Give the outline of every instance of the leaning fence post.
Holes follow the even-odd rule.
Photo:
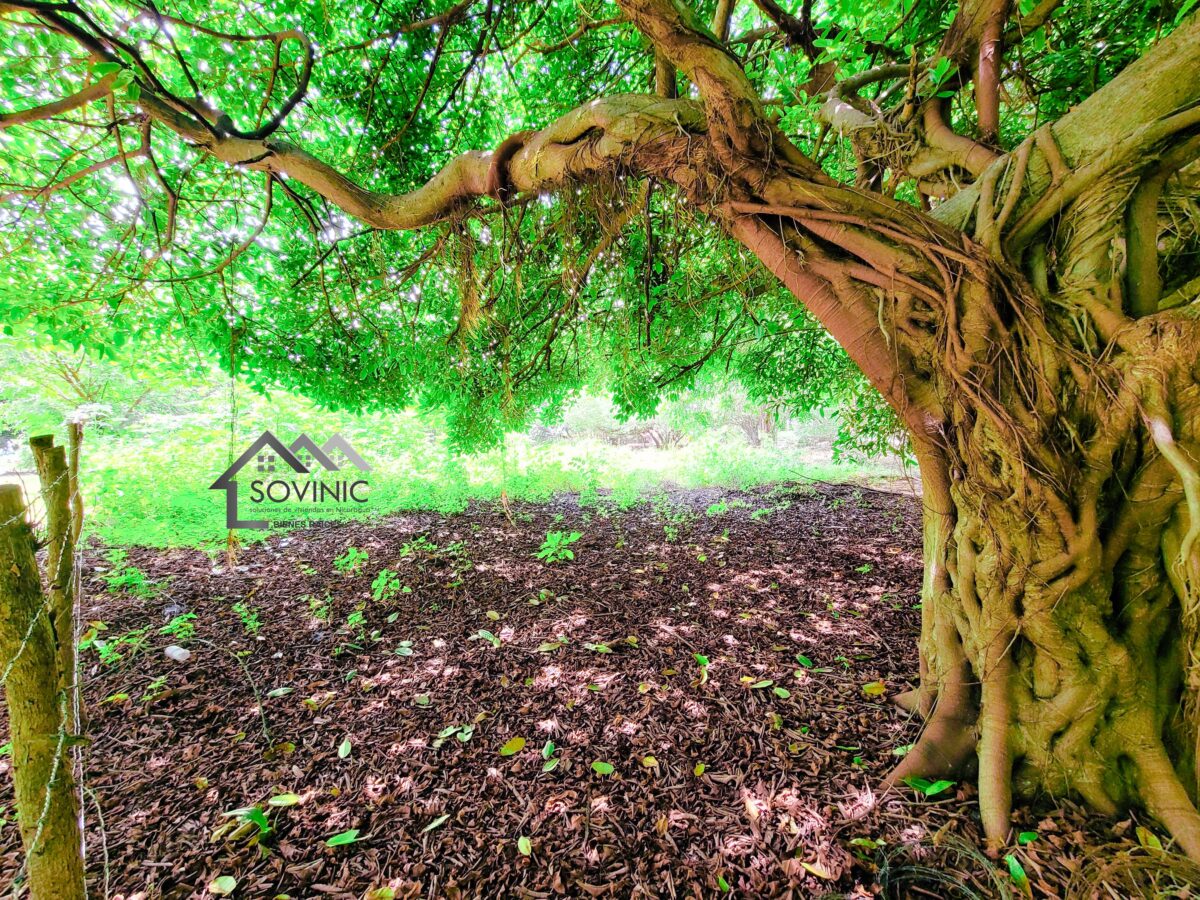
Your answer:
[[[57,652],[57,669],[59,687],[70,699],[72,729],[77,731],[79,727],[78,707],[75,696],[76,666],[76,648],[74,631],[75,571],[75,548],[72,503],[72,484],[64,448],[55,446],[52,435],[31,437],[30,443],[41,483],[41,491],[46,513],[47,543],[46,578],[49,588],[50,612]]]
[[[26,858],[27,880],[32,900],[81,900],[85,897],[84,870],[77,798],[72,767],[69,695],[60,689],[57,648],[50,613],[50,601],[43,593],[35,555],[34,537],[25,519],[26,506],[18,485],[0,485],[0,681],[5,691],[11,735],[15,805]]]

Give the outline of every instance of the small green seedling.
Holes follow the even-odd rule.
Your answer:
[[[258,617],[258,613],[256,609],[249,606],[244,602],[239,601],[232,606],[233,611],[237,614],[246,632],[251,635],[256,635],[261,628],[261,623]]]
[[[351,576],[356,575],[368,561],[369,556],[368,552],[350,545],[341,556],[335,558],[333,564],[336,571],[341,574]]]
[[[573,532],[549,531],[537,554],[537,558],[549,563],[572,560],[576,557],[569,546],[579,540],[583,535],[579,532]]]
[[[380,571],[372,583],[372,597],[377,602],[387,602],[400,592],[402,586],[398,574],[386,567]]]

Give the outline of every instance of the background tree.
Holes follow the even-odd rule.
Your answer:
[[[450,6],[392,2],[333,11],[322,5],[69,2],[5,2],[5,239],[11,274],[8,316],[71,343],[96,345],[181,328],[207,337],[235,373],[357,408],[422,403],[447,407],[462,442],[478,444],[587,383],[606,383],[624,408],[639,411],[716,363],[761,395],[797,393],[828,369],[819,321],[892,408],[921,464],[927,515],[921,689],[907,699],[931,719],[892,778],[954,771],[977,756],[983,826],[993,844],[1006,840],[1013,792],[1075,793],[1100,812],[1141,803],[1165,823],[1188,854],[1200,859],[1197,748],[1200,744],[1200,516],[1196,158],[1200,153],[1200,17],[1185,3],[920,2],[901,8],[845,2],[791,12],[772,0],[691,7],[672,0],[621,0],[614,6],[467,0]]]

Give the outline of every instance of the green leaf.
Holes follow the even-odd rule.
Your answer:
[[[520,836],[517,842],[518,849],[521,854],[527,857],[531,855],[532,849],[531,839],[526,836]]]
[[[873,851],[887,843],[881,839],[879,840],[868,838],[854,838],[847,842],[851,846],[860,848],[869,851]]]
[[[102,62],[95,64],[92,68],[92,72],[97,79],[101,79],[122,70],[123,66],[119,63],[115,62]]]
[[[208,888],[209,893],[215,896],[227,896],[232,894],[237,888],[238,884],[238,880],[232,876],[227,875],[223,875],[215,878],[209,883]]]
[[[294,793],[285,793],[271,797],[268,801],[269,805],[275,807],[289,807],[294,806],[300,803],[302,799],[300,796]]]
[[[325,846],[333,848],[348,845],[356,842],[360,840],[358,829],[349,829],[333,836],[325,841]]]
[[[955,782],[947,780],[936,780],[927,786],[924,792],[927,797],[931,797],[943,792],[953,786]]]
[[[868,696],[875,697],[882,696],[886,690],[886,686],[882,679],[862,685],[862,692]]]
[[[1032,896],[1031,886],[1027,875],[1020,861],[1012,854],[1007,854],[1005,858],[1010,876],[1019,889],[1027,896]]]
[[[545,761],[542,768],[542,773],[548,773],[554,770],[560,764],[560,759],[556,757],[555,758],[551,758]]]
[[[813,661],[803,654],[797,654],[795,658],[798,664],[805,668],[813,668]]]
[[[428,833],[444,825],[450,818],[450,814],[445,814],[436,818],[423,828],[421,833]]]
[[[762,689],[770,687],[774,684],[773,680],[762,680],[751,684],[751,689]]]
[[[694,653],[693,655],[695,660],[700,667],[706,667],[710,665],[710,661],[707,656],[699,653]]]
[[[730,886],[727,881],[722,875],[718,875],[717,880],[718,886],[722,892],[730,892]]]
[[[953,786],[955,782],[946,780],[931,781],[927,779],[919,777],[910,777],[903,779],[904,783],[913,788],[927,797],[931,797],[940,793]]]
[[[774,694],[782,699],[790,698],[791,694],[790,691],[782,687],[776,686],[773,690]]]
[[[520,736],[511,738],[499,750],[500,755],[506,757],[514,755],[524,749],[526,743],[526,739]]]
[[[1024,846],[1036,841],[1039,836],[1036,831],[1023,831],[1018,834],[1018,844]]]
[[[268,833],[271,830],[268,817],[264,811],[260,806],[254,806],[244,807],[223,813],[224,817],[232,818],[236,817],[254,824],[258,827],[260,835]]]
[[[548,759],[552,756],[556,749],[556,746],[552,740],[547,740],[541,751],[542,759]]]
[[[1135,831],[1139,844],[1143,847],[1159,851],[1164,850],[1161,842],[1155,833],[1143,826],[1138,826]]]
[[[603,776],[607,776],[613,774],[614,770],[614,766],[606,761],[597,760],[592,762],[591,767],[596,774]]]
[[[347,736],[340,745],[337,750],[337,754],[340,759],[344,759],[350,756],[352,749],[352,745],[350,740]]]

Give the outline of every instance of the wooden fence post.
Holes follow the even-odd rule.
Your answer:
[[[29,890],[33,900],[81,900],[85,897],[82,839],[73,767],[70,695],[59,686],[74,680],[74,672],[64,675],[58,671],[59,654],[49,597],[44,595],[35,557],[33,536],[25,518],[25,504],[19,486],[0,484],[0,670],[7,701],[12,748],[14,792],[20,833],[25,851]],[[73,645],[73,635],[68,631],[65,639]]]
[[[72,525],[72,544],[77,545],[81,535],[84,512],[82,493],[80,489],[78,475],[83,436],[83,422],[70,422],[68,426],[68,462]]]
[[[76,646],[74,630],[75,581],[75,549],[71,478],[64,448],[55,446],[52,435],[31,437],[30,443],[41,483],[41,491],[46,513],[47,539],[46,578],[49,589],[50,615],[56,647],[58,687],[68,698],[71,712],[70,725],[73,733],[78,733],[80,726],[76,693]]]

